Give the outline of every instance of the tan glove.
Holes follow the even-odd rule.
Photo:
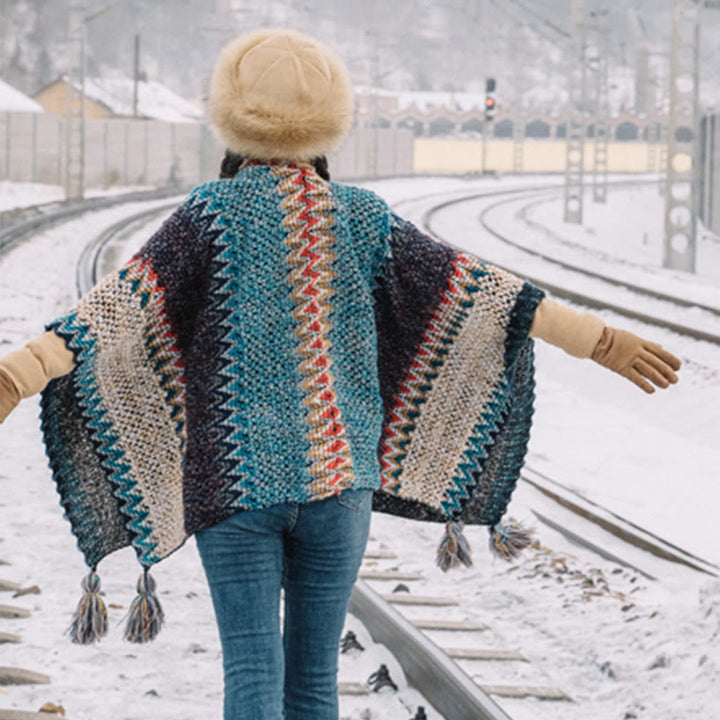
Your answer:
[[[48,331],[38,338],[29,342],[22,348],[10,353],[0,360],[0,423],[2,423],[19,402],[21,398],[27,398],[44,389],[49,381],[69,373],[74,367],[73,353],[67,349],[63,340],[52,331]]]
[[[676,383],[678,379],[675,373],[680,367],[680,360],[659,345],[646,341],[627,331],[606,327],[603,320],[590,312],[579,313],[572,309],[549,298],[544,298],[536,308],[530,335],[554,345],[579,358],[590,358],[632,381],[647,393],[655,391],[649,380],[660,388],[667,388],[672,383]]]
[[[591,356],[594,361],[632,381],[647,393],[654,393],[654,388],[651,383],[661,388],[665,388],[679,381],[674,371],[679,370],[681,363],[679,359],[659,345],[645,340],[627,331],[606,326]]]

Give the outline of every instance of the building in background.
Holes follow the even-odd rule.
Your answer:
[[[137,107],[134,109],[134,81],[130,78],[121,76],[108,78],[86,78],[84,87],[85,101],[85,118],[91,119],[130,118],[158,120],[171,123],[200,122],[204,117],[203,111],[162,84],[155,81],[140,80],[137,84]],[[67,108],[68,80],[62,76],[37,92],[33,98],[45,111],[64,116]]]

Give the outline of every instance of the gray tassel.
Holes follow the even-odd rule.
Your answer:
[[[505,524],[499,522],[490,528],[490,540],[489,544],[491,552],[497,556],[507,561],[511,561],[519,556],[522,550],[529,546],[532,541],[532,533],[510,517]]]
[[[449,569],[463,564],[469,567],[472,566],[471,550],[467,540],[462,533],[464,526],[462,522],[451,522],[446,523],[446,533],[437,550],[436,563],[445,573]]]
[[[131,604],[124,637],[127,641],[135,643],[144,643],[152,641],[161,630],[164,620],[164,614],[158,598],[155,593],[156,583],[149,573],[149,569],[145,568],[137,583],[138,594]]]
[[[99,577],[92,569],[89,574],[84,578],[81,585],[84,593],[73,616],[68,632],[73,643],[80,644],[91,644],[107,634],[108,624],[108,618],[106,606],[100,594],[101,583]]]

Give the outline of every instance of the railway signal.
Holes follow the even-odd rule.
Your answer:
[[[487,78],[486,81],[485,114],[485,120],[490,123],[494,118],[496,107],[496,101],[494,95],[496,87],[496,82],[494,78]]]

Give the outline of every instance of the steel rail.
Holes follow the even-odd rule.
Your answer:
[[[685,550],[608,509],[600,504],[579,495],[560,483],[526,464],[523,469],[520,481],[532,486],[555,504],[568,510],[578,517],[600,528],[629,546],[636,548],[657,558],[687,567],[693,570],[715,577],[720,577],[720,567]],[[572,540],[608,558],[609,552],[597,544],[572,533],[549,518],[533,510],[538,519]],[[648,576],[646,572],[620,557],[613,555],[612,560],[631,566]],[[658,579],[650,575],[650,579]]]
[[[388,647],[401,665],[408,679],[447,720],[512,720],[509,716],[442,650],[376,593],[362,580],[357,580],[350,602],[350,612],[362,622],[375,641]]]
[[[7,253],[39,229],[63,222],[87,212],[92,212],[127,203],[153,200],[180,195],[188,189],[180,187],[167,187],[148,191],[135,191],[118,195],[98,197],[72,203],[54,202],[6,211],[0,214],[0,253]]]
[[[103,253],[111,242],[131,225],[148,221],[157,216],[165,213],[171,208],[176,207],[177,203],[173,202],[166,205],[156,206],[148,210],[142,211],[127,218],[124,218],[110,226],[99,235],[84,246],[76,265],[76,287],[79,298],[90,290],[100,279],[99,270]]]

